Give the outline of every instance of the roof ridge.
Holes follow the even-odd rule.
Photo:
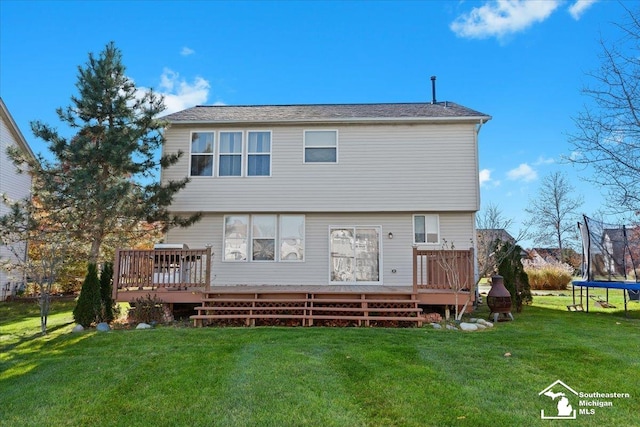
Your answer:
[[[453,101],[439,101],[435,103],[424,101],[426,102],[389,102],[377,103],[373,102],[351,103],[321,103],[315,104],[311,103],[307,104],[249,104],[227,105],[229,104],[221,105],[197,105],[190,108],[195,108],[199,107],[206,108],[212,107],[215,108],[222,107],[220,108],[229,107],[299,107],[326,106],[330,107],[341,106],[363,106],[386,105],[452,105],[461,106]]]

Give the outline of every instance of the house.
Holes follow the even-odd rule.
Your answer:
[[[329,294],[364,299],[405,293],[422,305],[444,305],[473,300],[474,273],[475,215],[479,208],[478,135],[481,127],[492,117],[451,102],[426,103],[299,105],[198,106],[164,117],[171,125],[166,129],[164,153],[185,152],[178,164],[162,170],[162,180],[178,180],[188,175],[192,180],[173,200],[172,212],[187,215],[202,211],[202,220],[190,228],[169,230],[165,242],[196,248],[207,248],[212,252],[210,282],[205,284],[209,298],[242,290],[255,296],[265,292],[294,293],[300,298]],[[127,286],[114,286],[116,299],[125,300],[136,293],[126,294]],[[199,302],[202,297],[195,292],[183,292],[181,298]],[[453,266],[463,274],[455,274],[456,284],[443,266]],[[120,270],[130,269],[137,261],[120,261]],[[166,292],[163,297],[177,302],[179,292]],[[217,309],[199,310],[203,316]],[[202,252],[196,258],[208,257]]]
[[[15,146],[31,158],[35,157],[26,140],[13,119],[1,97],[0,99],[0,198],[6,197],[10,200],[19,200],[28,197],[31,191],[31,175],[26,173],[17,173],[15,165],[7,155],[7,149]],[[16,289],[24,283],[24,278],[0,269],[0,302],[15,293]],[[0,244],[0,259],[6,260],[17,257],[27,257],[26,242],[9,246]],[[8,212],[8,207],[0,199],[0,217]]]

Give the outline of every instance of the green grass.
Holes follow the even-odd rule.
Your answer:
[[[566,308],[571,296],[540,296],[511,322],[500,323],[493,328],[478,332],[435,330],[430,327],[405,329],[361,328],[189,328],[165,326],[150,330],[117,330],[107,333],[72,333],[72,303],[55,303],[50,321],[50,335],[40,337],[37,304],[0,303],[0,426],[409,426],[528,426],[557,424],[634,426],[640,424],[638,409],[640,401],[640,305],[630,302],[630,318],[623,316],[621,300],[613,291],[610,299],[620,310],[593,309],[591,313],[569,313]],[[558,378],[579,392],[629,392],[630,399],[615,399],[613,408],[596,408],[595,415],[579,415],[577,420],[554,422],[540,419],[540,409],[553,413],[554,402],[537,394]],[[488,317],[484,306],[476,315]],[[576,398],[571,403],[578,409]]]

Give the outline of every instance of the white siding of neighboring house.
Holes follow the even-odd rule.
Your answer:
[[[26,173],[18,174],[15,166],[12,161],[8,158],[6,153],[8,146],[18,146],[18,139],[23,137],[19,134],[11,118],[7,115],[2,104],[3,110],[0,115],[0,198],[5,194],[12,200],[19,200],[29,196],[31,187],[31,180],[30,175]],[[8,282],[21,282],[21,277],[15,277],[0,269],[0,300],[3,300],[7,295],[7,287]],[[0,258],[5,259],[15,257],[12,250],[5,246],[0,246]],[[24,256],[25,242],[14,246],[14,247],[21,257]],[[0,200],[0,216],[7,213],[8,209],[4,203]]]
[[[253,212],[348,212],[477,211],[479,207],[478,168],[475,124],[440,123],[436,124],[308,125],[271,126],[260,125],[252,129],[272,131],[272,177],[195,177],[175,198],[172,210],[180,212],[225,212],[230,210]],[[313,129],[338,129],[338,164],[303,164],[303,131]],[[186,153],[179,163],[162,171],[163,179],[180,179],[189,174],[190,130],[226,130],[219,126],[190,126],[173,124],[166,132],[165,152],[170,153],[181,150]],[[252,128],[235,125],[233,130],[249,130]]]
[[[413,242],[413,212],[385,213],[364,213],[305,213],[305,262],[223,262],[223,232],[224,214],[206,214],[200,222],[187,229],[172,229],[167,236],[167,241],[173,243],[186,243],[191,248],[202,248],[210,244],[214,253],[212,276],[212,285],[330,285],[329,270],[329,226],[380,226],[382,243],[381,284],[389,286],[411,286],[413,266],[412,252]],[[467,249],[476,243],[470,240],[474,234],[474,212],[460,212],[458,213],[439,213],[440,237],[454,243],[456,249]],[[442,249],[441,244],[419,246],[426,249]],[[388,238],[389,232],[393,233],[393,239]],[[234,215],[239,212],[228,212]],[[423,211],[414,213],[429,213]]]

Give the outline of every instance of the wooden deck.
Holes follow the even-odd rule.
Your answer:
[[[473,251],[422,251],[414,248],[414,260],[413,283],[406,286],[364,285],[247,285],[211,286],[211,249],[193,250],[118,251],[114,268],[114,301],[128,302],[151,295],[169,304],[178,303],[200,304],[191,318],[197,326],[228,322],[248,325],[273,324],[297,324],[304,326],[330,324],[363,326],[388,325],[422,325],[422,306],[455,305],[470,310],[475,296],[473,274]]]

